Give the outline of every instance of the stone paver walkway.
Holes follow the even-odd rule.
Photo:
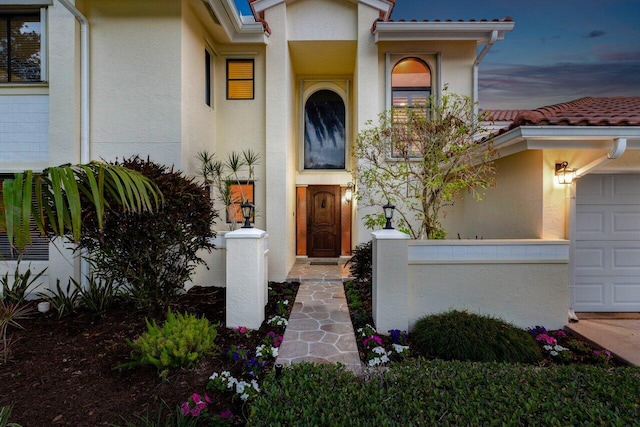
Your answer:
[[[305,361],[319,363],[331,363],[340,362],[357,374],[362,370],[353,328],[350,318],[342,281],[313,281],[302,278],[302,282],[299,288],[279,352],[276,363],[286,365]]]

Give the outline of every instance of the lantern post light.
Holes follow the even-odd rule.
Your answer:
[[[242,214],[244,218],[244,223],[242,227],[243,228],[253,228],[252,223],[251,225],[250,219],[253,215],[254,207],[254,205],[247,201],[245,201],[241,204],[241,208]]]
[[[384,215],[386,219],[386,223],[384,229],[393,229],[391,222],[392,219],[394,214],[395,206],[393,205],[388,201],[386,205],[383,206],[384,214]]]

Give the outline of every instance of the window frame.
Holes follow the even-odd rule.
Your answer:
[[[204,51],[205,55],[204,54],[205,60],[205,103],[208,107],[212,107],[212,79],[213,75],[212,64],[212,57],[211,53],[208,48],[205,47]]]
[[[255,58],[226,58],[226,100],[255,100]],[[251,70],[252,74],[250,79],[248,78],[231,78],[229,75],[229,67],[231,63],[251,63]],[[230,97],[230,82],[234,81],[251,82],[251,97]]]
[[[321,80],[300,80],[299,130],[300,137],[299,146],[299,171],[305,173],[345,172],[349,170],[349,155],[351,147],[351,127],[350,122],[351,118],[349,104],[350,80],[346,79],[325,79]],[[305,168],[305,110],[307,102],[311,96],[322,90],[329,90],[341,97],[345,107],[345,133],[344,156],[344,168],[332,168],[328,169],[312,168]]]
[[[241,224],[245,221],[241,207],[242,200],[242,194],[246,197],[248,202],[253,204],[255,206],[255,180],[241,180],[239,181],[231,180],[226,183],[229,188],[229,193],[232,199],[236,196],[234,203],[227,206],[226,213],[226,223],[229,224],[235,223],[236,224]],[[235,222],[230,215],[230,211],[232,206],[235,207]],[[251,224],[255,222],[255,211],[253,216],[250,219]],[[240,194],[240,199],[236,199],[239,192]],[[247,194],[243,194],[245,190]]]
[[[441,80],[440,72],[441,68],[441,52],[434,53],[428,52],[386,52],[385,57],[386,83],[386,111],[390,112],[395,108],[393,105],[393,96],[394,92],[392,84],[392,73],[396,66],[403,61],[409,59],[413,59],[418,60],[426,66],[430,73],[431,84],[429,87],[429,95],[427,99],[427,104],[430,98],[437,102],[441,92],[440,84]],[[389,146],[387,154],[388,160],[400,160],[406,157],[396,155],[393,151],[393,147]],[[418,160],[420,155],[409,155],[409,159],[414,158]],[[412,109],[408,105],[406,108]]]
[[[0,86],[8,86],[13,85],[17,86],[34,85],[40,85],[48,82],[48,50],[47,9],[46,5],[51,3],[40,0],[33,2],[35,7],[29,7],[33,3],[22,0],[20,6],[14,6],[0,7],[0,19],[5,19],[9,20],[13,17],[34,15],[39,17],[40,29],[40,79],[29,81],[11,81],[10,58],[10,48],[7,57],[7,66],[8,68],[7,81],[0,82]],[[7,27],[8,32],[11,29]]]

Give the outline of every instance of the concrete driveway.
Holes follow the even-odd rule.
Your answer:
[[[567,324],[566,328],[608,350],[620,358],[633,365],[640,366],[640,318],[623,318],[623,316],[613,315],[613,317],[603,317],[599,316],[591,317],[582,317],[578,313],[579,322]]]

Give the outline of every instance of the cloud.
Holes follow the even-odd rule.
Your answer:
[[[480,69],[479,80],[479,99],[481,108],[489,109],[536,108],[547,105],[574,100],[586,96],[602,97],[623,96],[640,96],[640,75],[637,71],[640,67],[640,59],[633,61],[615,61],[604,63],[561,63],[538,66],[499,64],[485,64],[485,69]]]
[[[601,30],[593,30],[587,34],[582,36],[584,38],[597,38],[606,35],[606,32]]]

